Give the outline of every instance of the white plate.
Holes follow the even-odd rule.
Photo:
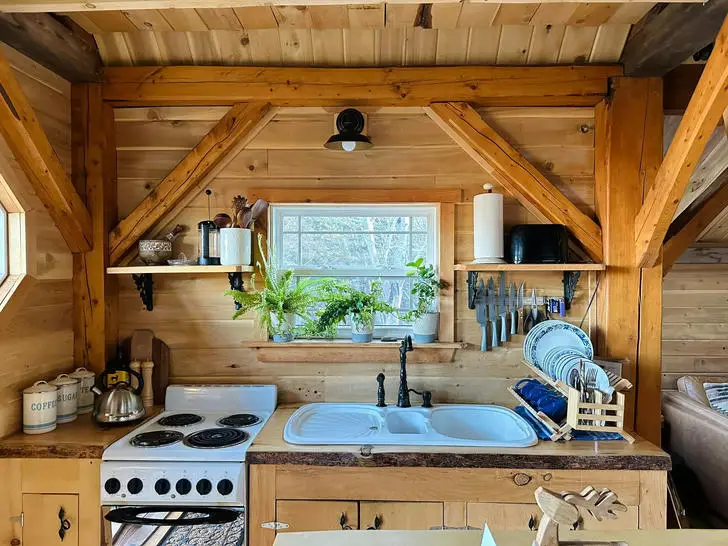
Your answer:
[[[544,357],[551,349],[556,347],[571,348],[584,354],[587,359],[592,360],[594,353],[592,343],[587,334],[577,327],[563,321],[555,320],[550,320],[543,323],[533,336],[531,342],[528,346],[528,352],[526,356],[528,361],[541,368]]]

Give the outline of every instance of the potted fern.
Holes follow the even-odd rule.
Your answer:
[[[414,278],[411,294],[416,298],[416,307],[400,317],[413,324],[414,342],[419,343],[431,343],[436,341],[439,322],[439,314],[435,303],[441,289],[445,287],[445,283],[441,281],[432,265],[424,265],[424,259],[420,258],[405,265],[410,268],[406,275]]]
[[[252,310],[257,313],[261,327],[265,327],[274,342],[289,342],[295,338],[295,317],[301,317],[306,321],[310,320],[310,308],[320,301],[319,289],[324,279],[293,279],[293,271],[289,270],[278,271],[269,249],[269,257],[267,261],[262,248],[262,236],[258,234],[258,244],[263,263],[257,262],[258,273],[263,279],[263,289],[259,291],[245,292],[237,290],[226,290],[225,295],[231,296],[240,307],[231,318],[236,319]],[[255,273],[251,277],[251,285],[255,288]]]
[[[328,280],[321,285],[321,296],[325,305],[318,315],[317,330],[322,331],[329,331],[334,327],[348,318],[351,325],[353,342],[372,342],[375,313],[391,313],[396,310],[382,300],[383,294],[381,281],[377,280],[372,282],[368,293],[355,289],[348,284],[340,281]]]

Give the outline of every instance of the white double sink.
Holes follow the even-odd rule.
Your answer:
[[[481,447],[528,447],[537,443],[537,438],[533,430],[519,415],[507,408],[491,405],[442,405],[431,408],[386,406],[382,408],[367,404],[343,403],[316,403],[302,406],[289,419],[284,430],[284,440],[292,444],[309,445],[363,445],[446,446]]]

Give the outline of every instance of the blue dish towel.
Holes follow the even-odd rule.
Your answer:
[[[570,433],[573,440],[588,440],[592,441],[599,440],[623,440],[622,436],[617,433],[607,432],[579,431],[574,430]],[[534,430],[539,439],[545,440],[550,439],[549,429],[529,413],[526,409],[519,405],[515,409],[516,413],[523,417]]]

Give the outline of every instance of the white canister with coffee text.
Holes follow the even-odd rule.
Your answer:
[[[60,374],[57,378],[49,382],[58,387],[57,396],[57,423],[60,424],[70,422],[75,420],[77,416],[77,409],[79,381],[70,377],[66,374]]]
[[[39,434],[52,431],[56,428],[57,418],[57,387],[44,381],[37,381],[30,387],[23,390],[23,429],[26,434]]]
[[[68,376],[79,381],[78,390],[77,413],[80,414],[90,413],[93,409],[94,403],[94,394],[91,390],[95,383],[95,374],[83,367],[79,367]]]

